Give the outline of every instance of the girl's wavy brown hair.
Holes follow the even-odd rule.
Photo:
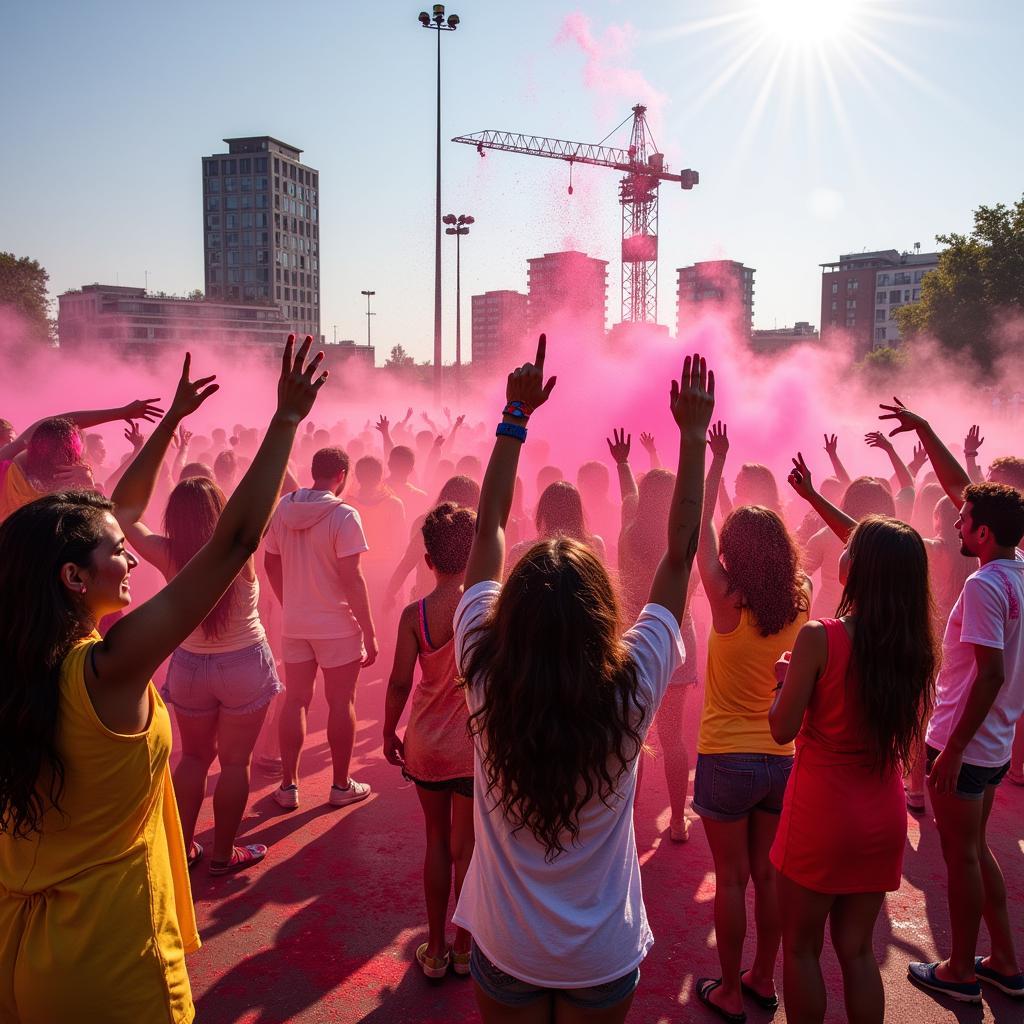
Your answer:
[[[545,849],[545,859],[551,862],[579,839],[581,810],[595,797],[610,806],[642,745],[642,725],[646,710],[639,698],[637,668],[621,638],[620,612],[612,583],[600,560],[586,545],[564,536],[536,543],[515,566],[489,618],[470,635],[465,675],[467,685],[483,688],[483,702],[470,719],[470,731],[479,738],[488,790],[516,833],[526,828]]]
[[[719,552],[729,584],[728,594],[737,594],[754,619],[762,636],[774,635],[795,620],[808,606],[804,575],[801,570],[798,548],[780,516],[773,510],[763,506],[745,505],[734,509],[723,523],[719,544]]]

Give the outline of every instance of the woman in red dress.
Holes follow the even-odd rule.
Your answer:
[[[899,889],[907,828],[902,776],[916,749],[928,708],[936,660],[926,548],[919,534],[905,523],[885,516],[869,516],[854,525],[841,570],[849,570],[837,618],[809,622],[800,630],[788,665],[785,655],[778,667],[781,691],[770,715],[771,733],[780,744],[796,738],[796,754],[770,859],[776,868],[783,923],[784,998],[789,1019],[807,1024],[824,1020],[826,1001],[819,961],[827,919],[843,975],[847,1020],[862,1022],[883,1021],[884,995],[871,937],[886,892]]]

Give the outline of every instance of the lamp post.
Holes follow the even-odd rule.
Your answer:
[[[446,235],[455,235],[457,254],[456,290],[456,373],[458,378],[461,372],[461,237],[469,234],[470,226],[476,221],[472,216],[463,214],[458,215],[448,214],[443,219],[443,223],[450,225],[446,229]]]
[[[431,15],[426,12],[420,12],[418,19],[423,28],[435,30],[437,36],[436,142],[436,192],[435,215],[435,292],[434,315],[434,388],[436,397],[440,398],[442,379],[442,308],[441,285],[441,57],[440,40],[442,31],[454,31],[460,22],[459,16],[454,13],[445,17],[444,4],[433,4]]]
[[[367,304],[367,310],[366,314],[367,318],[367,346],[369,347],[371,343],[371,324],[370,317],[375,314],[371,312],[370,305],[371,297],[375,295],[375,291],[371,290],[362,290],[361,294],[366,296]]]

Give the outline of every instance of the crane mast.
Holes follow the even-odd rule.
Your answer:
[[[609,167],[622,173],[619,185],[619,201],[621,208],[621,263],[622,271],[621,316],[623,322],[653,323],[657,320],[658,195],[661,181],[677,182],[687,191],[699,182],[699,173],[689,168],[677,174],[669,173],[662,153],[658,152],[646,120],[646,106],[637,103],[632,109],[632,125],[628,149],[492,130],[455,137],[452,141],[475,146],[481,156],[486,149],[530,155],[595,166]]]

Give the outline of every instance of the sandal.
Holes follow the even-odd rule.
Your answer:
[[[710,999],[710,993],[722,985],[722,979],[698,978],[696,984],[696,993],[699,1000],[709,1009],[730,1024],[745,1024],[747,1017],[746,1012],[732,1013],[714,1003]]]
[[[444,977],[447,972],[451,959],[451,949],[447,950],[443,958],[429,957],[426,952],[428,944],[425,942],[416,949],[416,959],[426,977],[437,980]]]
[[[233,847],[231,859],[227,862],[221,862],[211,861],[209,871],[210,876],[219,876],[231,874],[244,870],[263,860],[269,850],[264,844],[249,844],[241,847],[237,846]]]
[[[680,825],[670,823],[669,835],[672,842],[681,844],[689,841],[691,824],[689,819],[684,817]]]
[[[465,976],[470,975],[470,969],[471,949],[464,952],[459,952],[451,948],[450,952],[453,970],[456,975]]]
[[[743,975],[750,972],[750,967],[741,971],[741,990],[758,1004],[762,1008],[771,1011],[777,1010],[779,1005],[778,995],[765,996],[743,981]]]
[[[187,866],[190,871],[202,858],[204,853],[203,847],[197,842],[193,841],[187,853]]]

